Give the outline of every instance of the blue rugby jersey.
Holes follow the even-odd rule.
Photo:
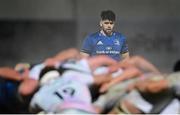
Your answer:
[[[18,90],[19,82],[8,80],[6,80],[2,78],[0,78],[0,113],[19,113],[27,110],[21,110],[25,108],[23,107],[22,107],[21,103],[18,97]]]
[[[81,47],[81,52],[87,53],[91,56],[98,55],[107,55],[116,60],[119,61],[121,60],[121,54],[128,52],[128,48],[125,36],[124,37],[121,33],[115,32],[113,32],[112,36],[104,36],[101,32],[97,32],[95,33],[90,35],[86,37],[84,41],[83,42],[82,49]]]
[[[9,80],[4,80],[0,78],[0,106],[2,104],[6,104],[13,103],[13,101],[12,100],[16,98],[17,90],[17,88],[19,84],[18,82],[10,81],[11,80],[7,81]]]

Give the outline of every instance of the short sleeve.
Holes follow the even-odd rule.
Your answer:
[[[92,40],[90,36],[87,36],[84,40],[81,48],[81,52],[82,52],[86,53],[91,54],[92,50]]]
[[[121,54],[129,52],[128,47],[127,41],[125,37],[126,36],[122,36],[120,37],[124,40],[123,41],[122,47]]]

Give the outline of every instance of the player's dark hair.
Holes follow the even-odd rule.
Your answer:
[[[115,21],[115,19],[116,17],[114,12],[110,10],[104,10],[106,11],[102,11],[101,14],[101,20],[106,20]]]

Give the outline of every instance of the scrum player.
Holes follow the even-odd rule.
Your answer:
[[[53,62],[61,62],[70,58],[78,58],[79,54],[79,53],[76,49],[72,48],[70,49],[69,49],[62,51],[55,56],[50,59],[46,60],[44,63],[33,65],[27,64],[23,64],[21,63],[16,65],[15,68],[5,67],[1,67],[0,70],[0,112],[3,113],[26,113],[28,112],[27,107],[29,105],[25,104],[25,103],[30,100],[30,98],[37,89],[38,87],[41,74],[43,74],[44,71],[53,70],[54,72],[53,76],[57,76],[60,74],[52,67],[48,67],[53,65],[52,64],[51,61],[48,60],[56,60]]]
[[[92,100],[91,93],[89,89],[90,85],[99,85],[99,86],[104,83],[109,82],[112,78],[108,75],[110,74],[100,75],[94,76],[92,73],[95,69],[103,65],[105,65],[109,66],[117,64],[118,63],[114,60],[106,56],[97,56],[89,58],[85,59],[82,59],[78,61],[68,62],[65,63],[60,65],[59,69],[61,70],[62,74],[57,79],[52,81],[53,82],[49,82],[41,87],[38,92],[36,92],[32,99],[31,103],[31,107],[34,112],[38,112],[39,110],[40,109],[48,113],[48,112],[59,113],[72,113],[70,112],[77,113],[96,113],[95,109],[92,105]],[[111,72],[111,68],[110,71],[108,72]]]
[[[80,72],[76,77],[79,79],[78,83],[79,85],[79,82],[85,83],[89,83],[91,81],[96,84],[99,85],[110,80],[112,78],[106,77],[104,77],[105,75],[92,78],[92,77],[91,73],[90,72],[88,76],[91,76],[91,77],[82,77],[87,74],[83,74],[81,75],[81,72],[83,72],[83,70],[89,70],[86,67],[90,67],[90,70],[94,70],[101,65],[111,65],[116,63],[117,62],[112,59],[107,58],[109,57],[103,56],[99,56],[92,58],[87,59],[88,61],[79,60],[79,51],[77,54],[77,50],[73,49],[72,49],[61,52],[60,54],[59,54],[51,58],[40,64],[34,65],[32,68],[26,67],[25,68],[21,65],[17,65],[22,67],[16,67],[16,69],[18,68],[19,70],[24,69],[26,70],[21,74],[18,74],[18,79],[22,79],[19,84],[18,84],[14,93],[15,95],[18,94],[18,99],[22,102],[31,100],[31,96],[38,90],[39,86],[43,86],[42,87],[49,84],[51,80],[56,78],[54,77],[58,77],[61,76],[58,72],[63,73],[64,69],[69,70],[67,69],[71,69],[67,72],[64,73],[67,73],[63,75],[68,76],[68,79],[70,79],[75,76],[73,75],[75,74],[72,75],[73,72],[77,73]],[[77,64],[72,64],[70,63],[74,61],[71,61],[67,63],[66,62],[65,60],[69,60],[67,59],[75,59],[77,62]],[[13,74],[9,76],[6,74],[5,73],[5,77],[11,77],[11,79],[15,79],[15,77]],[[55,73],[54,71],[52,76],[52,72],[53,71],[48,71],[47,67],[52,68],[48,70],[51,70],[56,71]],[[18,109],[17,111],[13,111],[13,113],[18,113]],[[24,106],[25,109],[26,108],[28,106]],[[80,66],[76,66],[79,64],[80,64]],[[71,73],[70,75],[66,75],[70,73]],[[83,65],[86,65],[85,68]],[[61,69],[57,71],[56,70],[58,69]],[[65,61],[64,64],[63,63],[64,60]],[[11,69],[14,71],[16,70]],[[82,85],[85,87],[87,86]],[[45,72],[44,73],[44,74],[41,73]],[[50,72],[51,74],[51,75],[49,74]],[[74,71],[72,70],[75,69]],[[42,78],[40,77],[43,76]],[[24,98],[27,97],[29,98]],[[10,110],[12,109],[11,107]],[[74,51],[74,55],[73,53]]]

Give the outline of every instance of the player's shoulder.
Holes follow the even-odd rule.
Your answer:
[[[95,33],[91,33],[87,36],[90,38],[94,38],[98,37],[100,33],[98,32],[93,32]]]
[[[114,31],[113,33],[115,36],[124,37],[124,34],[120,33],[121,32]]]
[[[113,32],[114,36],[122,40],[125,40],[126,39],[125,35],[119,32]]]

